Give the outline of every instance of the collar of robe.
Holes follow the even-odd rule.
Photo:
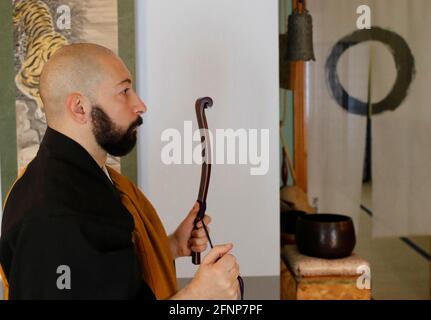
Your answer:
[[[103,170],[85,148],[81,146],[78,142],[48,126],[45,134],[40,146],[38,153],[43,152],[48,152],[49,155],[66,162],[86,172],[87,175],[99,180],[107,187],[118,197],[117,193],[109,178],[106,175]]]

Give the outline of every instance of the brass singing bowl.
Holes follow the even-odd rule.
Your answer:
[[[347,257],[351,255],[356,243],[355,231],[352,219],[348,216],[335,214],[309,214],[298,217],[295,236],[296,242],[299,252],[305,255],[319,258],[330,259],[335,259]]]

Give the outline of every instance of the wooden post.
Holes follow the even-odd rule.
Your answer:
[[[304,61],[292,61],[290,64],[290,87],[293,92],[294,100],[294,165],[297,177],[297,185],[305,192],[307,192],[307,183],[308,179],[307,174],[307,135],[306,120],[304,87],[305,85],[305,65]],[[293,11],[297,10],[302,13],[304,1],[298,0],[293,0]]]

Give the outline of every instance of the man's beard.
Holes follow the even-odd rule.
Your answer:
[[[120,129],[101,108],[99,105],[92,106],[91,115],[93,127],[92,131],[99,146],[105,150],[109,155],[120,157],[128,154],[133,149],[136,144],[137,138],[137,130],[133,130],[142,124],[142,119],[140,116],[131,124],[127,130]]]

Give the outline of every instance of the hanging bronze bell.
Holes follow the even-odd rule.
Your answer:
[[[295,12],[289,15],[288,21],[287,52],[286,56],[287,60],[294,61],[302,60],[303,61],[315,60],[313,45],[313,34],[312,17],[306,9],[303,13]]]

